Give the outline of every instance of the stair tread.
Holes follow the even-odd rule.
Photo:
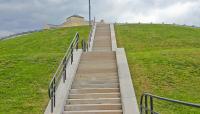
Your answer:
[[[68,111],[71,112],[92,112],[97,111],[100,112],[98,111],[102,112],[106,112],[119,111],[123,111],[121,110],[86,110],[82,111]]]
[[[66,99],[69,100],[118,100],[122,98],[100,98],[94,99],[91,98],[87,99]]]
[[[90,98],[88,99],[67,99],[66,102],[67,106],[69,104],[112,104],[110,103],[115,104],[117,104],[121,103],[121,99],[119,98],[94,98],[96,99],[92,98],[94,99]]]
[[[114,92],[112,93],[91,93],[79,94],[69,94],[72,95],[104,95],[107,94],[105,95],[112,94],[121,94],[118,92]]]
[[[66,110],[79,110],[77,111],[86,110],[113,110],[122,109],[122,105],[120,104],[68,104],[70,105],[65,105],[64,108]]]
[[[107,103],[103,104],[68,104],[64,106],[101,106],[110,105],[108,106],[117,105],[121,105],[119,106],[123,105],[120,103],[120,104]]]

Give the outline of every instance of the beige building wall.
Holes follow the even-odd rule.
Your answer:
[[[87,21],[85,21],[84,17],[79,16],[75,15],[76,16],[72,16],[66,19],[66,22],[62,23],[64,24],[58,25],[52,25],[48,24],[44,26],[44,29],[57,28],[66,27],[81,26],[85,25],[89,25],[89,22]]]
[[[64,27],[68,27],[77,26],[86,25],[90,24],[83,19],[85,18],[77,17],[69,17],[71,18],[67,18],[66,21],[67,22],[65,22],[60,26]]]

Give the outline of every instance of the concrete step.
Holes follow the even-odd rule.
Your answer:
[[[80,80],[78,81],[85,80],[93,81],[100,80],[116,80],[120,79],[116,76],[112,76],[102,77],[87,77],[81,76],[83,77],[76,77],[75,80]]]
[[[76,76],[82,76],[95,77],[102,77],[107,76],[105,77],[113,76],[117,76],[118,78],[118,73],[116,72],[112,72],[114,73],[90,73],[80,74],[76,74]]]
[[[92,69],[94,70],[88,69],[78,69],[77,73],[81,73],[79,74],[84,73],[89,73],[87,74],[94,73],[103,73],[101,72],[108,73],[113,73],[117,72],[117,69],[113,68],[105,69],[101,68],[103,69]]]
[[[122,111],[123,110],[89,110],[85,111],[64,111],[63,114],[123,114]]]
[[[110,83],[96,84],[83,84],[76,83],[72,84],[72,87],[70,88],[75,89],[88,88],[119,88],[119,83]]]
[[[110,47],[112,45],[108,42],[97,42],[99,43],[94,43],[93,45],[94,47],[98,46],[101,47],[105,46],[106,47]]]
[[[114,83],[119,83],[119,81],[117,80],[102,80],[104,81],[100,80],[86,80],[82,81],[84,80],[77,80],[79,79],[76,80],[72,83],[85,84],[101,84]]]
[[[81,66],[77,69],[81,70],[79,69],[91,69],[89,70],[96,69],[110,69],[115,68],[116,69],[117,67],[116,63],[112,62],[113,63],[105,63],[97,64],[99,65],[89,62],[85,63],[80,63],[79,66]]]
[[[107,43],[111,44],[111,42],[107,42],[107,41],[111,41],[111,39],[110,35],[105,35],[101,36],[96,36],[94,40],[94,43],[98,43],[98,41],[105,41],[103,42]]]
[[[97,64],[100,65],[98,64],[103,65],[103,63],[106,63],[112,65],[117,64],[116,63],[115,60],[101,60],[95,59],[97,60],[93,59],[84,59],[86,60],[82,60],[79,64],[80,65],[84,64],[88,64],[88,65],[92,64],[97,66]],[[115,66],[116,66],[117,65],[115,65]]]
[[[101,66],[102,68],[105,62],[106,65],[110,65],[107,67],[112,66],[117,66],[116,61],[115,63],[115,59],[111,60],[107,59],[108,60],[101,60],[97,59],[95,60],[91,59],[93,60],[86,59],[84,60],[82,60],[79,64],[80,67],[90,66],[91,65],[96,67]]]
[[[112,50],[111,48],[93,48],[93,51],[100,52],[108,52]]]
[[[98,82],[95,84],[99,84],[97,83],[102,81],[103,83],[104,81],[107,82],[110,80],[112,80],[109,82],[114,83],[119,83],[119,81],[118,77],[113,77],[115,78],[105,78],[107,79],[101,78],[88,78],[90,79],[86,78],[75,78],[75,81],[82,82],[80,81],[87,82],[91,82],[91,84],[94,82]]]
[[[76,111],[91,110],[121,110],[122,108],[121,104],[74,104],[72,105],[65,105],[64,110],[67,111]]]
[[[116,57],[116,56],[115,52],[90,52],[86,53],[83,53],[81,57],[81,60],[86,58],[97,59],[102,59],[103,57],[103,60],[110,59],[112,59]]]
[[[66,102],[67,105],[72,104],[120,104],[121,103],[121,99],[119,98],[103,98],[101,99],[68,99]]]
[[[72,94],[80,94],[95,93],[119,93],[120,92],[119,88],[83,88],[81,89],[71,89],[70,92]]]
[[[95,93],[81,94],[71,94],[69,95],[69,99],[87,99],[102,98],[120,98],[120,93],[116,92],[117,93],[112,92],[114,93]]]

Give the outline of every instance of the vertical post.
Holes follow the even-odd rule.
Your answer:
[[[66,77],[66,66],[67,62],[66,61],[66,56],[63,61],[63,67],[62,71],[64,76],[63,77],[63,83],[65,83]]]
[[[55,94],[56,91],[56,81],[54,77],[53,86],[53,92],[54,94],[53,95],[54,99],[53,97],[54,101],[54,106],[55,108],[56,99],[55,101],[56,97],[56,94],[55,96],[56,93]]]
[[[153,103],[153,98],[154,97],[150,96],[150,106],[151,114],[154,114]]]
[[[148,97],[149,96],[145,95],[145,114],[148,114]]]
[[[50,90],[51,98],[51,111],[53,114],[53,106],[54,108],[53,104],[54,106],[53,99],[53,84],[52,82]]]
[[[91,4],[90,0],[89,1],[89,25],[91,25]]]
[[[79,38],[79,33],[78,36],[76,38],[76,52],[78,50]]]
[[[64,72],[63,76],[64,74],[63,79],[63,83],[65,83],[66,77],[66,64],[65,62],[63,69],[63,74]]]
[[[73,45],[71,45],[71,65],[73,62]]]
[[[86,52],[88,52],[88,48],[89,48],[88,44],[86,44],[87,47]]]
[[[143,114],[143,94],[140,99],[140,114]]]
[[[83,52],[84,50],[83,43],[83,39],[81,42],[82,48]]]

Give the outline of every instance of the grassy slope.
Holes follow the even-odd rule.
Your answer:
[[[144,92],[149,92],[158,95],[162,96],[196,103],[200,103],[200,29],[198,29],[168,25],[139,25],[118,25],[115,27],[117,36],[117,42],[119,47],[124,47],[126,51],[127,56],[132,77],[136,91],[138,102],[140,95]],[[156,102],[156,104],[162,104],[155,107],[158,112],[163,112],[160,114],[199,114],[200,112],[193,108],[191,109],[177,105],[172,105],[161,102]]]
[[[42,114],[47,104],[48,100],[48,96],[47,91],[49,82],[60,61],[69,45],[70,41],[74,36],[76,31],[78,31],[81,37],[87,38],[89,33],[89,27],[86,26],[82,27],[65,28],[53,30],[47,30],[40,32],[33,33],[29,35],[23,36],[18,37],[18,38],[0,41],[0,114]]]

